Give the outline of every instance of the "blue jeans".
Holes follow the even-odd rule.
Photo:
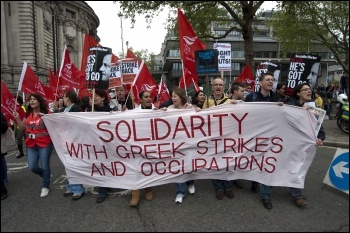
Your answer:
[[[223,180],[213,179],[212,181],[215,191],[221,191],[232,190],[232,181]]]
[[[43,148],[36,146],[33,148],[27,148],[27,159],[29,170],[43,178],[43,180],[42,187],[47,188],[49,188],[50,184],[51,175],[50,164],[50,159],[53,148],[53,144],[52,143],[48,146]],[[40,161],[41,167],[39,167],[39,159]]]
[[[303,198],[302,191],[304,189],[296,188],[290,188],[290,192],[293,199],[293,200]]]
[[[263,184],[259,184],[261,199],[270,199],[270,196],[272,192],[272,186],[268,186]],[[290,192],[293,199],[298,199],[303,197],[302,192],[303,189],[297,188],[290,188]]]
[[[108,191],[110,191],[110,188],[106,187],[99,187],[98,190],[98,196],[101,197],[107,197],[108,195]]]
[[[262,200],[265,199],[270,199],[270,197],[272,190],[272,186],[269,186],[262,184],[259,183],[260,196]]]
[[[176,183],[176,195],[179,194],[185,195],[186,189],[186,185],[189,186],[194,184],[194,180],[191,180],[187,181],[183,183]]]
[[[85,192],[84,186],[81,184],[69,184],[69,181],[66,187],[68,192],[73,193],[73,195],[79,195]]]

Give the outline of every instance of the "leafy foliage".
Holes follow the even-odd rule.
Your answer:
[[[320,45],[325,46],[331,50],[335,58],[347,73],[348,72],[349,58],[349,2],[345,1],[302,1],[298,2],[286,1],[281,1],[278,5],[281,9],[270,22],[274,29],[275,37],[281,42],[281,46],[284,51],[304,52],[315,49]]]
[[[136,15],[144,14],[146,22],[150,25],[154,16],[159,15],[159,13],[165,9],[169,9],[167,23],[165,27],[170,35],[172,31],[178,33],[177,26],[177,8],[180,8],[185,14],[190,23],[194,29],[198,37],[204,42],[208,39],[221,39],[226,37],[230,32],[235,31],[241,32],[245,43],[245,63],[251,65],[249,66],[254,67],[253,44],[253,35],[252,24],[257,12],[263,3],[265,1],[118,1],[125,17],[130,18],[132,23],[134,24]],[[224,34],[219,36],[213,34],[210,27],[214,21],[220,25],[225,26],[226,30]]]

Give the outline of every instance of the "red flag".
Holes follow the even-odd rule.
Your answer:
[[[111,63],[116,63],[119,59],[119,57],[112,53]]]
[[[46,99],[46,93],[44,87],[44,86],[40,81],[34,72],[29,65],[25,62],[24,63],[22,69],[22,71],[18,87],[18,90],[23,92],[27,94],[37,93],[41,95],[42,95],[42,97]]]
[[[58,96],[56,96],[57,80],[57,79],[54,75],[50,67],[49,70],[49,74],[48,72],[49,80],[49,86],[52,93],[52,97],[53,99],[51,100],[58,100]],[[56,76],[58,76],[57,74]]]
[[[85,75],[77,69],[70,59],[69,52],[66,46],[65,47],[62,59],[61,66],[58,77],[59,86],[59,90],[64,92],[70,89],[77,88],[75,89],[83,88],[85,85]]]
[[[53,101],[54,101],[55,97],[54,99],[54,92],[51,88],[50,86],[44,85],[43,87],[44,89],[47,102],[49,102],[49,103]]]
[[[158,91],[158,95],[157,102],[158,106],[159,106],[165,102],[170,99],[170,95],[165,83],[164,83],[161,78],[161,80],[159,84]]]
[[[83,49],[83,51],[81,63],[81,69],[80,69],[84,74],[84,79],[85,77],[85,72],[87,64],[87,60],[89,53],[89,48],[91,47],[100,46],[100,44],[94,39],[87,34],[85,34]]]
[[[192,74],[185,66],[184,69],[185,79],[183,75],[182,75],[179,80],[179,87],[185,89],[188,89],[192,82],[192,78],[193,79],[198,81],[198,76],[196,75],[192,75]],[[185,88],[185,84],[184,80],[186,80],[186,88]]]
[[[90,96],[90,92],[85,88],[81,89],[79,89],[78,94],[78,98],[80,98],[80,99],[85,96]]]
[[[136,77],[132,86],[133,94],[135,99],[134,99],[137,104],[140,104],[139,94],[143,91],[149,91],[151,95],[152,102],[154,102],[157,94],[158,88],[158,86],[147,67],[143,60],[140,66],[139,71]]]
[[[10,124],[10,119],[14,122],[16,122],[16,120],[12,115],[14,111],[18,112],[21,120],[25,117],[25,113],[22,107],[17,103],[16,99],[11,93],[8,89],[5,83],[1,79],[1,111],[5,116],[9,126]]]
[[[179,34],[180,50],[181,58],[183,62],[183,67],[188,69],[188,70],[193,77],[196,82],[198,81],[198,76],[196,75],[195,60],[195,51],[200,50],[205,50],[206,48],[205,44],[203,44],[197,36],[192,27],[180,9],[178,7],[178,24]],[[187,85],[187,80],[188,76],[189,75],[185,74],[186,83]],[[191,80],[188,82],[191,83]]]
[[[128,48],[125,58],[131,58],[139,60],[138,61],[138,64],[140,68],[141,60],[129,49]]]
[[[250,65],[246,65],[236,79],[235,82],[249,83],[252,88],[253,91],[254,89],[254,82],[255,84],[254,76],[251,69]]]

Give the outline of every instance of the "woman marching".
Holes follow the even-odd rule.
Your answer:
[[[49,113],[48,105],[42,96],[38,94],[31,94],[29,97],[29,105],[24,119],[21,121],[17,112],[14,112],[13,115],[15,118],[20,129],[25,129],[26,139],[25,143],[27,150],[27,160],[30,171],[38,175],[43,178],[42,183],[42,187],[40,197],[45,197],[49,194],[50,180],[51,176],[50,163],[50,159],[53,148],[53,145],[51,139],[44,123],[41,117]],[[41,168],[39,165],[40,162]]]

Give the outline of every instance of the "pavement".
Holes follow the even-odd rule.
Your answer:
[[[324,128],[326,134],[326,138],[324,142],[324,146],[335,147],[345,148],[349,149],[349,134],[344,133],[337,125],[337,123],[335,119],[331,120],[324,120],[322,124]]]

